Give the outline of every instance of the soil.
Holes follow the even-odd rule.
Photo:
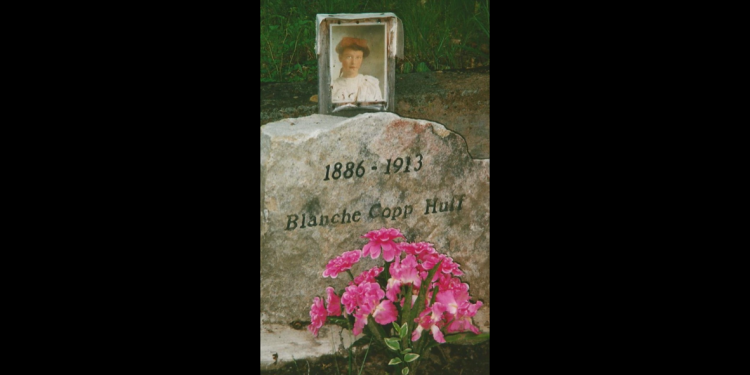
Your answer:
[[[444,375],[480,375],[489,374],[489,366],[490,354],[489,341],[476,345],[443,344],[433,348],[424,355],[417,369],[417,373],[423,375],[439,374]],[[261,370],[261,375],[287,374],[292,375],[320,374],[325,375],[342,375],[349,374],[349,367],[348,356],[342,354],[320,356],[315,359],[303,359],[290,363],[278,364],[279,368],[265,370]],[[396,366],[388,366],[389,357],[384,348],[379,346],[372,346],[368,352],[364,349],[357,350],[353,356],[352,374],[359,374],[360,367],[363,375],[376,375],[397,374],[395,370]]]

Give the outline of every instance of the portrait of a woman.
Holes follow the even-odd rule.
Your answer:
[[[332,94],[331,98],[334,103],[365,102],[380,102],[384,100],[380,89],[380,83],[378,79],[370,75],[366,75],[359,72],[363,62],[370,54],[370,50],[366,39],[348,37],[343,37],[335,48],[341,67],[337,77],[332,83]]]

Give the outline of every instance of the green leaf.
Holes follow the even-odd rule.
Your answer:
[[[384,271],[380,273],[381,274],[376,277],[376,279],[381,287],[385,290],[387,285],[387,282],[390,278],[390,274],[389,267],[392,262],[385,262],[384,267],[383,265]]]
[[[403,374],[401,375],[407,375],[409,373],[409,369],[410,368],[406,367],[404,368],[403,368],[401,373]]]
[[[407,323],[404,323],[400,329],[400,333],[399,335],[402,340],[407,335],[408,331]]]
[[[348,322],[345,318],[333,316],[328,316],[326,320],[326,323],[340,326],[344,328],[349,328]]]
[[[403,308],[401,312],[401,323],[405,323],[407,328],[406,330],[408,335],[409,328],[414,326],[413,318],[410,322],[409,318],[411,317],[411,303],[404,303]],[[410,301],[413,291],[413,283],[409,283],[405,294],[407,302],[412,302]]]
[[[418,354],[413,353],[409,353],[404,356],[405,363],[406,362],[412,362],[418,359],[421,356]]]
[[[389,349],[396,351],[400,350],[400,346],[399,342],[397,338],[385,338],[384,340]]]
[[[399,358],[392,358],[388,364],[389,365],[396,365],[402,363],[402,360]]]
[[[403,354],[408,353],[412,351],[412,348],[408,348],[404,349],[401,353]]]
[[[438,285],[434,285],[433,288],[433,292],[432,297],[430,302],[430,306],[432,306],[433,305],[437,295],[439,294],[439,287]]]
[[[371,345],[368,347],[363,360],[358,375],[362,375],[362,373],[365,363],[366,359],[371,347]],[[370,344],[372,344],[372,338],[371,337]],[[351,357],[351,350],[350,352],[350,359]],[[338,371],[338,367],[337,365],[337,369]]]
[[[395,321],[392,323],[396,331],[396,334],[400,336],[400,328],[398,324]]]
[[[327,321],[338,324],[339,323],[341,323],[346,324],[347,320],[345,318],[336,316],[328,316],[327,319]]]
[[[385,332],[382,325],[378,324],[371,315],[368,315],[368,322],[366,326],[370,331],[378,342],[385,339]],[[353,315],[349,316],[353,319]]]
[[[410,62],[405,62],[402,66],[403,73],[407,73],[405,74],[411,73],[413,66]]]
[[[481,343],[485,341],[489,340],[490,334],[489,332],[485,333],[478,334],[470,333],[461,333],[457,334],[445,335],[444,336],[446,343],[458,344],[465,345],[473,345]]]
[[[358,347],[364,345],[368,343],[372,340],[372,337],[370,335],[366,334],[364,334],[364,335],[352,343],[350,347]]]
[[[426,294],[430,284],[442,261],[441,259],[433,268],[428,271],[428,275],[425,281],[427,282],[422,282],[420,288],[417,299],[414,305],[416,308],[411,310],[407,322],[414,321],[418,314],[422,312],[425,309],[421,307],[424,306]]]

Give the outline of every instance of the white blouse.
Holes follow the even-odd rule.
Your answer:
[[[379,80],[371,76],[359,74],[355,77],[351,78],[340,77],[333,81],[332,98],[332,102],[336,103],[345,102],[370,102],[383,101],[379,85]]]

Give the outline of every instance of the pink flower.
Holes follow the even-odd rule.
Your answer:
[[[445,306],[445,311],[450,314],[456,314],[458,310],[459,304],[460,303],[456,301],[453,290],[442,291],[440,289],[436,297],[436,301],[439,302]]]
[[[341,310],[341,306],[340,299],[334,292],[334,287],[326,287],[327,296],[326,300],[327,310],[328,316],[339,316],[342,314]]]
[[[463,303],[450,323],[446,328],[447,333],[462,332],[469,330],[476,334],[479,334],[479,329],[473,323],[471,318],[476,315],[477,310],[484,304],[480,301],[478,301],[474,304],[467,302]]]
[[[311,323],[307,328],[316,338],[319,330],[325,322],[327,315],[327,313],[322,300],[318,297],[314,297],[314,302],[312,306],[310,311]]]
[[[444,337],[440,329],[445,323],[442,318],[443,313],[445,310],[445,306],[438,302],[436,302],[431,309],[425,309],[415,321],[419,324],[412,333],[412,341],[417,341],[421,336],[421,332],[426,329],[430,330],[436,342],[445,343]]]
[[[409,255],[415,255],[417,250],[417,247],[415,243],[402,242],[397,244],[397,245],[402,252],[404,252]]]
[[[396,321],[398,316],[398,313],[396,308],[390,300],[386,299],[373,309],[372,314],[373,317],[376,322],[383,325]]]
[[[403,261],[398,262],[398,260],[391,264],[389,270],[391,277],[388,281],[386,289],[386,297],[393,301],[397,301],[397,295],[401,290],[401,286],[404,285],[413,284],[415,288],[419,288],[421,284],[421,279],[417,267],[417,262],[414,255],[407,255]]]
[[[416,243],[400,243],[398,244],[401,250],[407,254],[416,256],[419,262],[428,262],[428,264],[423,268],[428,270],[432,268],[439,258],[438,257],[439,255],[431,243],[425,242],[418,242]]]
[[[338,274],[352,268],[353,264],[357,263],[360,259],[362,255],[362,250],[355,250],[351,251],[345,252],[340,256],[330,260],[325,269],[323,273],[323,277],[329,277],[336,278]]]
[[[463,273],[451,257],[438,253],[430,242],[394,242],[398,238],[406,237],[396,228],[383,228],[366,233],[362,238],[369,238],[368,243],[359,250],[348,251],[329,261],[323,272],[324,277],[336,278],[341,272],[347,272],[366,255],[376,260],[383,252],[383,259],[389,264],[387,281],[380,277],[385,267],[374,267],[362,272],[350,281],[341,295],[337,295],[333,287],[327,287],[325,298],[315,297],[310,313],[311,323],[307,328],[316,338],[328,316],[350,315],[354,317],[352,332],[355,336],[360,335],[370,320],[382,325],[388,325],[399,320],[399,311],[410,301],[412,309],[422,310],[415,320],[417,324],[411,335],[412,342],[419,340],[424,331],[428,331],[437,343],[446,343],[444,333],[472,331],[479,334],[479,328],[473,324],[472,319],[483,302],[470,303],[469,285],[459,279]],[[425,283],[427,293],[421,306],[416,305],[420,287]],[[435,272],[431,280],[426,280],[429,272]],[[409,296],[408,288],[413,288]]]
[[[443,261],[440,265],[440,271],[443,273],[451,273],[456,276],[460,276],[464,273],[459,269],[459,265],[456,263],[454,263],[452,258],[441,254],[440,257]]]
[[[440,294],[450,291],[452,294],[453,298],[457,305],[469,301],[470,297],[468,290],[469,290],[469,285],[461,282],[460,278],[453,277],[449,274],[444,274],[440,273],[441,276],[435,284],[439,287],[439,295],[435,298],[441,298]]]
[[[415,243],[416,248],[415,249],[415,255],[419,256],[423,254],[426,255],[433,254],[437,253],[432,244],[427,242],[417,242],[419,243]]]
[[[407,255],[404,260],[399,263],[401,264],[392,263],[390,270],[392,277],[399,279],[404,284],[412,283],[417,289],[421,284],[421,279],[417,267],[418,264],[416,258],[412,255]]]
[[[360,316],[355,316],[355,321],[354,325],[352,329],[352,334],[355,336],[361,334],[364,327],[367,323],[367,321],[366,316],[363,320]]]
[[[421,271],[426,271],[431,269],[441,260],[440,256],[442,255],[435,252],[433,253],[428,252],[424,252],[418,255],[418,259],[420,262]]]
[[[345,292],[342,294],[341,303],[345,305],[346,313],[351,314],[356,310],[360,314],[367,315],[379,302],[385,295],[385,293],[376,282],[364,282],[359,285],[351,285],[345,288]]]
[[[397,299],[398,294],[401,290],[401,281],[397,279],[393,278],[390,278],[387,283],[386,290],[386,298],[392,301],[396,301]]]
[[[456,277],[453,277],[449,274],[443,274],[441,273],[436,284],[440,289],[440,291],[454,290],[459,289],[466,291],[468,294],[468,284],[462,283],[460,279]]]
[[[346,287],[344,292],[341,297],[340,302],[344,305],[345,309],[348,314],[352,314],[357,308],[359,304],[360,296],[359,296],[362,292],[358,285],[351,285]]]
[[[361,237],[370,239],[370,242],[363,247],[362,252],[362,256],[370,255],[372,259],[376,259],[380,254],[382,247],[383,255],[383,259],[387,261],[392,261],[400,250],[394,240],[399,237],[405,238],[401,232],[397,229],[389,228],[382,228],[382,229],[369,232]]]
[[[340,300],[344,305],[347,313],[355,315],[355,323],[352,332],[355,335],[361,334],[363,328],[367,323],[368,316],[378,307],[382,310],[386,311],[382,319],[387,319],[390,313],[388,312],[390,308],[386,306],[380,306],[380,301],[384,298],[385,293],[376,282],[364,282],[359,285],[351,285],[346,288]]]
[[[362,290],[365,292],[361,294],[361,298],[360,309],[363,314],[369,314],[379,303],[385,296],[385,292],[380,288],[379,283],[364,283],[362,286]]]
[[[434,339],[438,342],[441,343],[445,343],[444,335],[440,329],[440,327],[436,325],[432,325],[430,328],[432,334]]]
[[[364,282],[376,282],[375,278],[385,269],[382,267],[373,267],[373,268],[363,272],[354,279],[349,285],[358,285]]]

